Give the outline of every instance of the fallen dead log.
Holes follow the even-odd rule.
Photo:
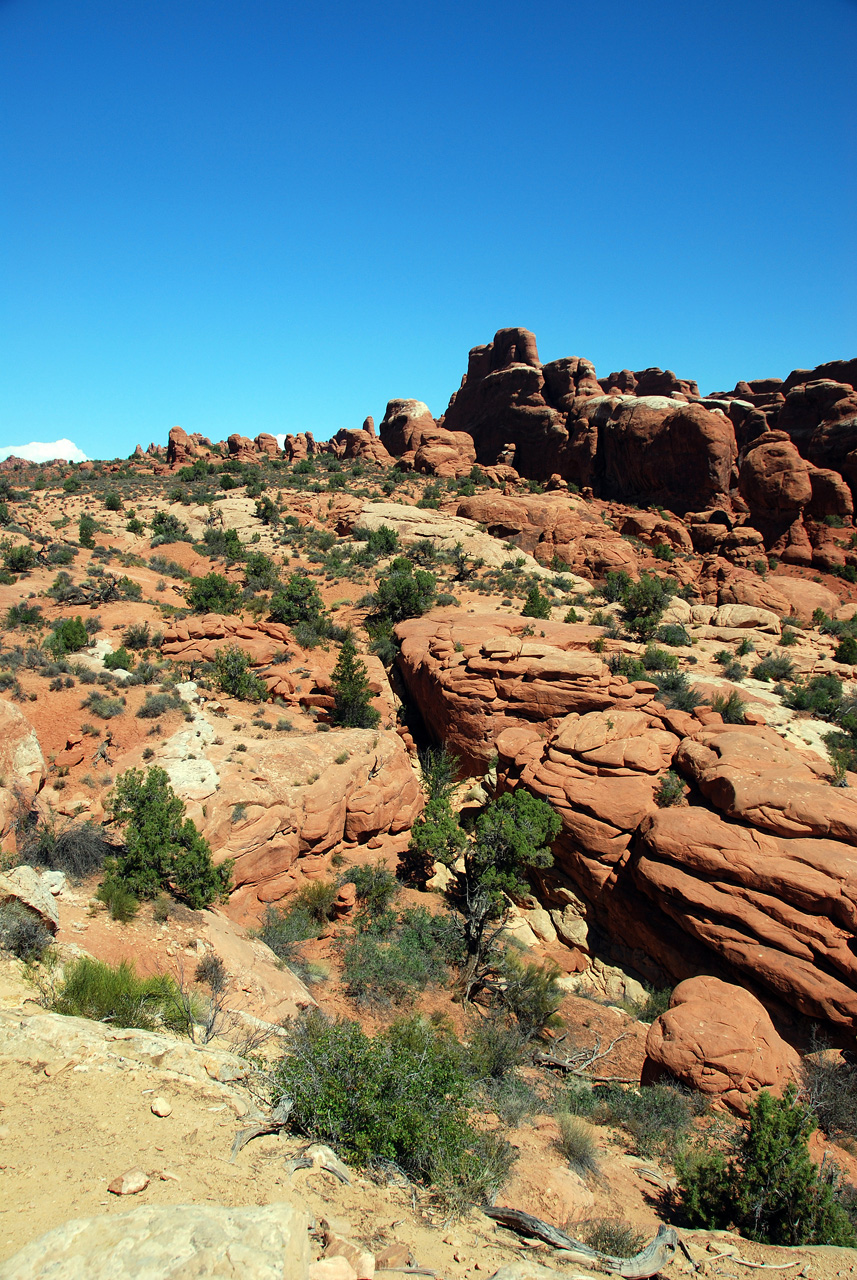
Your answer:
[[[604,1269],[627,1280],[646,1280],[655,1275],[669,1263],[680,1244],[678,1233],[673,1228],[661,1224],[656,1235],[646,1248],[630,1258],[621,1258],[603,1253],[573,1238],[563,1231],[533,1216],[517,1210],[504,1207],[482,1207],[482,1213],[518,1233],[536,1239],[567,1252],[572,1252]]]

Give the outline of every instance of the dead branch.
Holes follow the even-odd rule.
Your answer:
[[[540,1240],[558,1249],[576,1254],[627,1280],[648,1280],[668,1264],[680,1243],[680,1239],[676,1230],[661,1223],[656,1235],[646,1248],[630,1258],[621,1258],[605,1254],[577,1240],[542,1220],[518,1210],[482,1206],[483,1213],[520,1234]]]
[[[587,1049],[563,1056],[546,1052],[534,1054],[534,1061],[541,1065],[551,1067],[575,1075],[590,1078],[589,1070],[595,1063],[609,1056],[616,1045],[629,1036],[630,1032],[626,1031],[614,1038],[606,1048],[602,1050],[600,1038],[596,1038],[595,1044]],[[601,1077],[599,1081],[611,1081],[619,1083],[638,1083],[637,1079],[620,1079],[613,1077]]]

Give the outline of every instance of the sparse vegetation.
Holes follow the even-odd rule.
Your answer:
[[[816,1124],[811,1114],[797,1099],[796,1088],[790,1084],[781,1100],[764,1091],[749,1107],[749,1125],[727,1153],[702,1147],[683,1156],[678,1163],[680,1203],[689,1225],[713,1229],[733,1226],[752,1239],[778,1245],[830,1244],[854,1247],[857,1242],[855,1229],[842,1202],[842,1188],[837,1170],[832,1166],[819,1170],[810,1156],[808,1142]]]
[[[462,1064],[460,1044],[449,1034],[418,1017],[403,1019],[371,1038],[355,1023],[343,1020],[332,1022],[316,1011],[288,1024],[285,1052],[274,1072],[274,1103],[285,1094],[294,1103],[289,1124],[303,1134],[331,1143],[356,1165],[393,1164],[416,1182],[431,1187],[453,1206],[490,1201],[509,1176],[514,1153],[504,1140],[475,1128],[470,1118],[474,1087]]]

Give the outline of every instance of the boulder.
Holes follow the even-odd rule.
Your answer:
[[[379,429],[381,442],[390,455],[397,457],[409,452],[415,452],[423,442],[424,438],[429,437],[436,431],[437,425],[426,404],[417,400],[400,399],[389,401]]]
[[[201,1204],[170,1206],[141,1205],[128,1212],[74,1219],[35,1239],[3,1264],[4,1280],[145,1280],[195,1280],[204,1277],[251,1277],[255,1280],[306,1280],[309,1267],[309,1224],[305,1215],[288,1204],[281,1202],[261,1207],[239,1208]]]
[[[764,1006],[746,989],[710,976],[698,976],[680,983],[672,993],[669,1010],[654,1020],[647,1037],[643,1081],[647,1083],[666,1073],[746,1116],[749,1105],[763,1089],[781,1097],[788,1084],[800,1082],[800,1056],[777,1033]]]
[[[27,908],[31,912],[55,935],[59,928],[59,920],[55,897],[37,870],[27,865],[20,865],[0,874],[0,904],[16,902]]]

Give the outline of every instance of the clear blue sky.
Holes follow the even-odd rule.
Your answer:
[[[855,239],[857,220],[857,121],[853,67],[857,30],[856,0],[662,0],[521,0],[401,2],[312,0],[0,0],[0,445],[69,437],[94,457],[128,454],[136,443],[164,442],[172,424],[213,436],[311,430],[321,437],[382,413],[388,397],[417,397],[440,415],[466,366],[467,351],[505,325],[535,330],[542,359],[585,354],[600,371],[658,365],[698,379],[704,391],[857,353]]]

